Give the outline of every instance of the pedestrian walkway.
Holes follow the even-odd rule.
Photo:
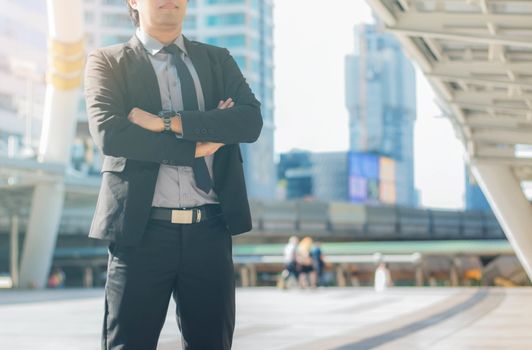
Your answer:
[[[237,290],[237,322],[233,350],[277,349],[296,350],[352,349],[356,350],[377,349],[381,350],[420,349],[446,350],[451,349],[518,349],[527,350],[532,348],[532,288],[503,289],[499,288],[480,289],[476,288],[394,288],[379,294],[368,288],[329,288],[313,290],[280,290],[269,288],[250,288]],[[0,348],[8,350],[50,349],[59,350],[98,350],[103,304],[103,290],[0,291]],[[159,342],[159,350],[180,350],[178,330],[173,313],[175,306],[172,302]]]

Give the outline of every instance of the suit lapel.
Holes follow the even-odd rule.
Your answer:
[[[204,48],[189,40],[183,35],[186,49],[189,56],[198,75],[201,85],[205,101],[205,106],[206,110],[213,108],[212,83],[212,76],[210,64],[207,53]]]
[[[127,69],[134,73],[132,74],[134,83],[142,87],[142,92],[147,94],[150,108],[152,112],[158,112],[162,110],[162,105],[159,87],[156,74],[145,50],[142,44],[134,34],[126,45],[130,49],[127,51],[130,61],[130,65]]]

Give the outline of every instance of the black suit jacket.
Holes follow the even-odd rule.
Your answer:
[[[98,49],[89,54],[85,72],[85,94],[90,133],[94,140],[105,156],[102,167],[102,181],[89,236],[95,238],[117,241],[127,245],[135,245],[140,241],[148,220],[160,164],[191,166],[194,159],[196,142],[203,141],[219,142],[225,144],[215,153],[213,163],[214,190],[218,195],[229,232],[234,235],[251,230],[251,218],[245,184],[239,143],[250,143],[256,141],[262,128],[260,106],[228,50],[185,39],[186,48],[199,76],[204,94],[206,111],[186,111],[182,113],[183,138],[178,140],[173,133],[155,133],[142,128],[128,120],[127,116],[134,106],[156,115],[162,108],[158,83],[150,59],[135,34],[128,43]],[[230,97],[236,102],[233,108],[222,110],[216,108],[219,101]]]

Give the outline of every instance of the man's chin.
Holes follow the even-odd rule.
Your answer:
[[[159,16],[157,20],[157,24],[162,26],[169,27],[176,27],[180,26],[181,21],[181,17],[177,15],[173,14],[173,15],[170,14],[166,16]]]

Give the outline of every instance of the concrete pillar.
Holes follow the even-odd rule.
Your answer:
[[[346,280],[344,266],[341,265],[343,264],[338,264],[336,267],[336,276],[337,286],[340,287],[345,287],[347,283],[346,284]]]
[[[242,287],[248,287],[250,286],[249,273],[248,268],[245,266],[241,266],[240,271],[241,281]]]
[[[18,287],[19,283],[19,230],[19,216],[16,214],[12,214],[11,219],[10,242],[10,273],[12,281],[12,284],[14,288]]]
[[[254,264],[250,264],[248,267],[249,275],[249,280],[250,286],[254,287],[257,286],[257,276],[256,267]]]
[[[415,266],[415,277],[416,285],[417,287],[421,287],[424,286],[424,273],[423,269],[422,264],[419,264]]]
[[[56,183],[54,184],[40,184],[35,187],[32,199],[32,205],[23,249],[20,273],[20,282],[19,287],[24,288],[45,288],[51,265],[56,242],[56,238],[62,209],[64,200],[64,183]]]
[[[524,195],[519,181],[515,176],[510,166],[477,161],[472,161],[471,168],[476,179],[486,197],[506,236],[528,276],[532,281],[532,207]]]
[[[90,288],[94,287],[93,269],[92,266],[88,266],[84,268],[83,284],[85,288]]]
[[[47,0],[48,24],[50,37],[49,44],[49,57],[50,67],[47,77],[47,85],[39,153],[39,161],[60,163],[66,166],[70,161],[70,150],[75,131],[84,58],[83,25],[83,9],[81,0]],[[64,198],[64,180],[60,177],[54,181],[38,184],[34,190],[29,222],[24,245],[20,273],[20,287],[45,288],[53,254]]]
[[[458,270],[457,266],[455,265],[453,261],[451,261],[450,270],[450,276],[449,281],[450,279],[450,285],[453,287],[455,287],[459,285],[459,281]]]

